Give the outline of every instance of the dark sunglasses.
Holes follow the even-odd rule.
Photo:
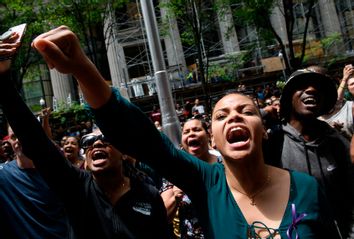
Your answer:
[[[81,138],[80,143],[82,149],[86,150],[92,147],[95,142],[99,140],[103,143],[104,146],[107,146],[111,144],[106,140],[105,136],[101,134],[99,135],[86,135]]]

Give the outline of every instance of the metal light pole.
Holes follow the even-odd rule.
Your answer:
[[[141,0],[141,5],[146,31],[148,42],[152,60],[157,91],[160,107],[162,118],[162,123],[163,131],[170,139],[174,144],[178,148],[181,136],[180,123],[176,114],[175,107],[172,96],[170,84],[167,73],[162,50],[159,34],[158,32],[156,18],[153,5],[153,1],[149,0]]]

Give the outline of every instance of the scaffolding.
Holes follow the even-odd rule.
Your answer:
[[[339,44],[333,40],[332,50],[332,55],[337,55],[350,56],[354,54],[353,50],[354,24],[354,13],[353,11],[354,1],[348,0],[338,0],[334,1],[335,7],[335,12],[330,11],[323,9],[329,7],[328,4],[324,4],[325,6],[319,2],[315,3],[312,10],[312,17],[311,17],[308,31],[307,44],[311,44],[312,41],[319,41],[327,37],[332,37],[326,33],[326,28],[331,27],[333,28],[334,23],[330,22],[331,26],[324,25],[323,18],[332,19],[329,17],[338,16],[340,29],[336,32],[331,33],[334,35],[337,34],[341,42]],[[293,8],[294,8],[295,19],[294,34],[295,38],[301,39],[304,31],[304,27],[306,16],[309,10],[305,4],[300,2],[294,4]],[[324,11],[326,14],[323,14]]]
[[[118,42],[123,47],[126,59],[127,67],[130,75],[128,85],[140,84],[145,84],[144,93],[149,92],[150,95],[154,93],[153,73],[149,51],[147,45],[145,30],[138,0],[133,0],[126,5],[125,9],[116,14],[117,18]],[[354,19],[354,14],[353,9],[354,1],[350,0],[339,0],[334,1],[341,29],[338,33],[342,36],[344,44],[338,44],[330,50],[335,50],[336,54],[353,55]],[[252,48],[251,57],[254,64],[253,66],[262,68],[261,59],[269,57],[277,57],[278,53],[269,46],[265,46],[265,44],[259,40],[257,31],[253,26],[235,26],[237,32],[238,42],[241,51]],[[312,8],[313,14],[311,18],[308,31],[307,44],[310,48],[314,46],[314,42],[317,42],[317,47],[321,39],[326,37],[326,27],[323,23],[323,12],[318,1]],[[203,34],[202,41],[202,49],[204,59],[218,59],[223,58],[223,43],[219,34],[213,34],[214,39]],[[297,1],[293,7],[296,21],[294,27],[294,37],[299,39],[300,44],[303,35],[306,16],[308,13],[307,5],[301,1]],[[186,59],[196,58],[196,48],[192,44],[191,46],[183,45],[183,52]],[[180,66],[167,66],[171,74],[171,81],[177,75],[181,78],[185,78]],[[218,21],[216,13],[213,18],[204,29],[216,28],[211,24],[216,24]],[[155,8],[158,23],[161,22],[161,15],[159,7],[157,5]],[[171,85],[176,88],[185,87],[183,79],[182,84],[174,82]],[[173,38],[172,51],[177,59],[177,52]],[[167,59],[167,46],[163,45],[165,59]],[[236,8],[240,5],[232,5],[231,8]],[[251,66],[245,65],[246,70]],[[183,26],[179,25],[179,28],[183,30]],[[173,76],[172,72],[179,72]],[[205,5],[206,9],[211,6]],[[219,36],[216,40],[215,35]],[[132,80],[137,83],[131,83]],[[239,69],[241,73],[243,69]]]
[[[339,14],[338,14],[342,30],[344,40],[344,44],[343,46],[346,51],[347,55],[354,55],[354,51],[353,47],[354,43],[354,13],[353,9],[354,5],[354,1],[348,0],[339,0],[341,1],[336,1],[336,7]]]

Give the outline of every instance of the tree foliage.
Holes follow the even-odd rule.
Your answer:
[[[186,45],[195,48],[197,65],[199,74],[198,75],[202,84],[203,93],[205,96],[205,100],[207,102],[207,110],[209,110],[209,92],[207,82],[208,71],[207,55],[203,53],[203,36],[210,34],[215,34],[214,30],[215,28],[215,5],[212,1],[194,0],[165,0],[159,5],[167,10],[168,14],[174,16],[179,23],[182,42]],[[209,52],[207,48],[205,52]]]
[[[92,122],[92,117],[88,112],[83,105],[74,102],[70,107],[66,106],[61,107],[56,111],[52,112],[50,116],[50,122],[52,130],[53,139],[60,142],[61,137],[68,133],[72,133],[77,130],[80,129],[80,125],[84,122],[88,121]]]
[[[37,0],[0,0],[0,29],[2,32],[7,30],[9,27],[23,23],[27,23],[27,30],[20,50],[13,65],[14,67],[14,72],[19,72],[17,83],[18,88],[22,87],[23,78],[27,70],[31,65],[36,64],[43,59],[29,46],[32,40],[38,35],[55,27],[62,25],[67,25],[77,34],[82,41],[85,49],[92,60],[96,63],[97,59],[97,48],[96,41],[99,36],[103,36],[102,28],[103,22],[108,6],[115,8],[128,1],[126,0],[113,1],[109,0],[53,0],[49,1]]]
[[[280,50],[283,53],[284,59],[287,69],[293,70],[299,67],[303,61],[305,55],[306,41],[310,19],[312,15],[312,11],[313,7],[316,2],[315,0],[306,0],[302,1],[307,11],[305,14],[305,23],[302,41],[302,51],[300,56],[295,56],[293,43],[294,37],[294,28],[295,20],[293,9],[294,4],[298,1],[288,0],[249,0],[245,1],[241,0],[230,0],[230,4],[235,4],[240,6],[234,13],[236,18],[242,23],[250,24],[256,27],[261,36],[267,36],[272,35],[274,39],[278,42]],[[284,18],[287,38],[285,43],[278,34],[271,22],[271,17],[274,7],[279,7]]]

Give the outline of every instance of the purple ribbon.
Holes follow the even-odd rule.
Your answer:
[[[304,213],[303,213],[298,216],[297,216],[295,204],[292,204],[292,223],[289,227],[287,231],[287,235],[288,239],[293,239],[292,236],[292,232],[295,231],[295,235],[296,235],[295,239],[299,239],[299,236],[296,229],[296,225],[308,214]]]

